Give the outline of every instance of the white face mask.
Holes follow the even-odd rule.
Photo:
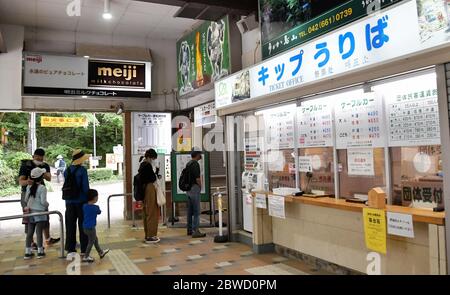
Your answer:
[[[43,164],[43,162],[35,160],[33,160],[33,163],[37,166],[39,166]]]

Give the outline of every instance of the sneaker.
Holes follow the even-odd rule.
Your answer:
[[[197,231],[192,234],[192,238],[201,238],[206,237],[206,234],[204,233],[199,232],[201,231]]]
[[[58,243],[60,240],[60,238],[51,238],[47,240],[46,243],[46,244],[50,246],[51,245]]]
[[[30,254],[25,254],[24,256],[24,260],[30,260],[32,257],[33,259],[34,253],[28,253]]]
[[[150,237],[152,238],[147,238],[145,242],[145,243],[150,244],[154,244],[160,242],[160,239],[157,237]]]
[[[99,254],[100,259],[103,259],[110,250],[109,249],[105,249],[100,253]]]
[[[85,256],[82,260],[82,262],[92,263],[96,260],[92,257],[88,256],[86,258]]]
[[[192,236],[193,233],[192,230],[188,230],[187,233],[188,236]]]
[[[71,260],[75,259],[75,257],[77,254],[77,252],[69,252],[67,255],[66,260],[69,261],[73,261]]]
[[[45,252],[41,252],[43,253],[38,253],[37,256],[38,259],[44,258],[46,256]]]

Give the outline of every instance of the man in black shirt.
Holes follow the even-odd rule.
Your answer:
[[[27,205],[25,202],[26,191],[28,185],[32,185],[32,181],[30,177],[31,171],[35,168],[42,168],[46,170],[46,172],[44,175],[44,179],[51,182],[51,177],[50,166],[44,162],[45,151],[43,149],[39,148],[34,151],[33,160],[22,160],[20,169],[19,174],[19,184],[22,188],[21,193],[21,204],[24,209]],[[49,234],[50,226],[49,221],[45,223],[43,231],[44,235],[48,246],[49,245],[59,242],[60,238],[55,239],[50,237],[50,232]],[[28,228],[28,224],[24,222],[25,224],[25,233],[27,233]]]
[[[188,208],[187,225],[187,231],[188,235],[192,235],[193,238],[199,238],[207,236],[199,231],[200,219],[200,199],[202,183],[200,167],[198,161],[202,159],[202,153],[198,151],[192,151],[191,156],[192,160],[187,164],[186,168],[189,169],[189,173],[192,186],[190,190],[186,192],[187,197],[188,201],[187,204]]]

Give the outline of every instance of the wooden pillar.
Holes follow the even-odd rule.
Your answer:
[[[132,135],[131,112],[125,112],[124,115],[124,167],[125,171],[124,176],[124,193],[132,193],[132,139],[131,141]],[[124,207],[124,215],[125,219],[131,219],[132,201],[132,197],[128,197],[124,198]]]

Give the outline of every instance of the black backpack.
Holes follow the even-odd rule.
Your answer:
[[[76,178],[76,172],[80,167],[81,166],[76,166],[73,172],[70,170],[73,170],[69,167],[62,189],[62,199],[65,200],[69,200],[78,199],[80,194],[80,188],[77,183]]]
[[[140,174],[139,173],[134,176],[133,185],[133,195],[135,200],[138,201],[143,201],[145,197],[145,193],[144,186],[142,183]]]
[[[184,169],[182,171],[180,176],[178,185],[180,190],[186,192],[191,190],[193,184],[190,173],[190,167],[191,163],[188,163]]]

